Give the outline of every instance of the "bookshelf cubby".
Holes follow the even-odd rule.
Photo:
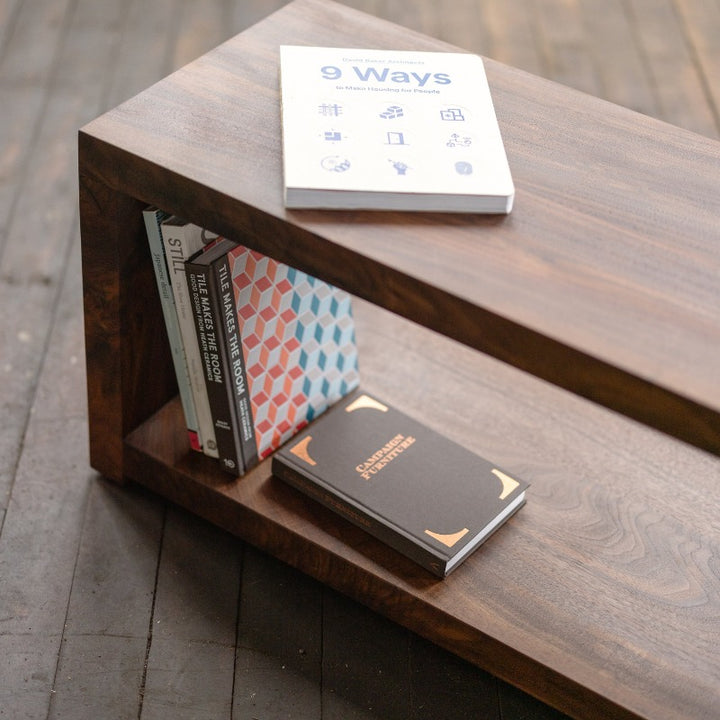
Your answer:
[[[282,43],[443,51],[458,49],[326,0],[298,0],[82,128],[79,135],[80,204],[91,465],[109,479],[138,482],[575,717],[710,718],[719,705],[720,548],[716,511],[720,471],[720,312],[720,206],[718,184],[720,144],[491,61],[486,68],[518,193],[510,217],[358,212],[287,211],[282,204],[278,47]],[[363,386],[531,482],[527,506],[449,578],[440,581],[273,478],[267,461],[237,481],[188,448],[141,215],[151,203],[345,288],[355,296]]]

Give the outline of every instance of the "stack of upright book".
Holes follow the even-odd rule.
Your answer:
[[[219,460],[222,467],[232,474],[242,475],[359,384],[358,359],[350,296],[346,292],[228,239],[222,238],[200,227],[155,208],[146,209],[144,218],[191,447]]]

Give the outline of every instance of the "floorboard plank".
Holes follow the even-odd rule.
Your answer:
[[[541,54],[532,8],[526,0],[487,0],[483,5],[483,16],[488,28],[490,47],[487,54],[494,59],[532,73],[547,77],[548,69]]]
[[[236,1],[231,3],[231,18],[230,22],[233,34],[238,33],[256,23],[268,15],[286,5],[288,0],[244,0],[241,3]]]
[[[567,716],[527,695],[516,688],[506,683],[498,682],[498,695],[500,711],[500,719],[505,720],[567,720]]]
[[[86,419],[62,420],[32,422],[28,428],[10,502],[0,537],[0,707],[8,718],[43,718],[47,716],[66,614],[91,476],[84,458],[78,456],[77,449],[86,443],[87,427]]]
[[[68,420],[86,420],[87,413],[85,364],[84,359],[84,328],[82,316],[76,310],[82,303],[82,288],[79,233],[76,227],[74,240],[70,249],[59,297],[55,306],[49,338],[36,388],[32,412],[33,421]],[[76,448],[79,458],[88,458],[88,448],[87,443]]]
[[[237,639],[237,651],[233,712],[235,720],[290,718],[294,720],[316,720],[322,716],[321,691],[321,674],[323,625],[322,614],[322,588],[317,582],[248,546],[244,553],[240,616]]]
[[[62,0],[55,3],[41,2],[23,3],[15,8],[6,3],[0,11],[0,27],[3,33],[0,49],[0,117],[0,215],[3,230],[7,230],[12,208],[18,197],[18,176],[22,177],[26,171],[25,162],[32,146],[52,82],[58,48],[64,36],[71,0]],[[6,239],[6,231],[0,234],[0,256]]]
[[[377,4],[370,2],[361,6],[356,3],[355,7],[371,14],[375,14],[412,30],[437,37],[441,34],[441,18],[448,10],[439,4],[435,5],[421,0],[407,0],[401,3],[390,0],[383,0]]]
[[[456,0],[451,4],[446,5],[440,4],[436,6],[441,14],[438,23],[439,31],[437,37],[466,50],[488,56],[491,42],[489,28],[485,20],[485,3],[478,0]]]
[[[599,95],[612,102],[651,116],[656,116],[659,110],[657,98],[653,90],[651,79],[638,47],[634,40],[632,27],[626,14],[623,0],[608,0],[601,4],[593,0],[582,0],[582,11],[585,21],[589,50],[593,57],[599,83],[597,90]]]
[[[141,720],[172,717],[176,720],[216,719],[231,716],[236,633],[240,578],[240,544],[226,533],[177,508],[168,508],[163,538],[147,664],[147,673],[143,696]]]
[[[145,89],[175,69],[172,63],[171,55],[174,47],[174,33],[178,4],[177,0],[155,0],[151,3],[141,0],[133,0],[125,5],[126,11],[125,29],[116,51],[116,57],[113,70],[109,73],[105,96],[103,100],[103,109],[110,109]]]
[[[406,720],[411,717],[409,678],[408,632],[391,622],[338,594],[328,590],[324,596],[323,633],[323,720]]]
[[[713,136],[717,135],[717,128],[704,86],[690,53],[684,31],[672,0],[628,0],[631,10],[640,49],[644,56],[658,99],[660,118],[675,125],[706,135]]]
[[[210,0],[200,3],[189,0],[183,3],[179,18],[179,31],[172,58],[173,68],[179,68],[208,51],[229,37],[232,29],[229,24],[232,14],[226,0]]]
[[[715,133],[711,136],[720,137],[720,45],[718,41],[720,34],[720,4],[703,0],[675,0],[675,7],[682,21],[683,28],[690,48],[690,53],[697,65],[701,78],[701,84],[708,98],[712,115],[715,123]]]
[[[536,0],[536,13],[537,31],[542,53],[549,71],[549,77],[556,81],[582,91],[596,95],[600,92],[600,87],[596,67],[589,49],[590,45],[586,34],[581,6],[577,0]]]
[[[412,714],[413,720],[435,720],[446,716],[450,707],[454,716],[458,718],[475,718],[515,720],[511,715],[501,715],[497,691],[498,681],[488,673],[482,671],[411,633],[409,644],[410,668],[410,683]]]
[[[56,636],[31,634],[24,635],[20,634],[0,634],[0,708],[0,717],[12,718],[12,720],[35,720],[46,717],[55,668],[58,640]]]
[[[0,61],[1,63],[9,37],[12,35],[22,1],[20,0],[0,0]]]
[[[76,720],[96,720],[100,717],[135,720],[138,716],[148,631],[152,612],[164,506],[158,499],[133,488],[121,488],[93,477],[90,485],[88,507],[83,528],[56,675],[48,718],[72,718]]]

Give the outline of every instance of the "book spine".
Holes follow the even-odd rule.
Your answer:
[[[191,448],[198,451],[202,451],[202,441],[199,434],[197,417],[191,389],[188,369],[179,328],[178,319],[173,290],[172,290],[161,232],[161,222],[170,216],[162,210],[150,208],[143,212],[144,220],[159,294],[175,372]]]
[[[447,559],[418,544],[409,536],[384,522],[362,507],[353,503],[305,471],[299,471],[285,461],[274,456],[272,462],[272,474],[346,519],[387,545],[401,553],[438,577],[445,577],[447,573]]]
[[[231,398],[228,382],[226,353],[222,352],[222,342],[217,289],[213,281],[213,274],[208,264],[187,262],[185,274],[194,315],[198,346],[203,367],[205,384],[211,409],[219,458],[223,468],[236,475],[242,475],[245,469],[240,447],[236,434],[236,422],[234,410],[231,406]]]
[[[246,372],[245,359],[234,294],[229,260],[226,253],[213,264],[218,295],[224,345],[228,361],[228,378],[238,425],[238,429],[246,471],[258,464],[258,448],[256,443],[254,421]]]
[[[171,225],[166,222],[162,226],[162,233],[172,288],[174,292],[180,330],[198,422],[198,428],[204,454],[217,458],[218,453],[209,402],[203,376],[201,359],[199,353],[194,319],[185,276],[185,261],[195,252],[202,248],[202,240],[199,235],[195,243],[192,238],[187,238],[182,226]]]

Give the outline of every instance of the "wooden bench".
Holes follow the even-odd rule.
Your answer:
[[[278,50],[280,43],[432,50],[456,48],[324,0],[298,0],[83,128],[79,137],[80,196],[91,456],[92,466],[112,479],[137,481],[575,717],[708,718],[719,708],[720,566],[716,501],[720,476],[720,282],[720,144],[491,61],[486,67],[518,192],[509,218],[388,213],[286,211],[282,203]],[[270,476],[268,462],[233,482],[211,460],[188,452],[140,211],[150,202],[328,280],[355,294],[363,385],[429,424],[531,481],[527,506],[446,581],[438,580]]]

